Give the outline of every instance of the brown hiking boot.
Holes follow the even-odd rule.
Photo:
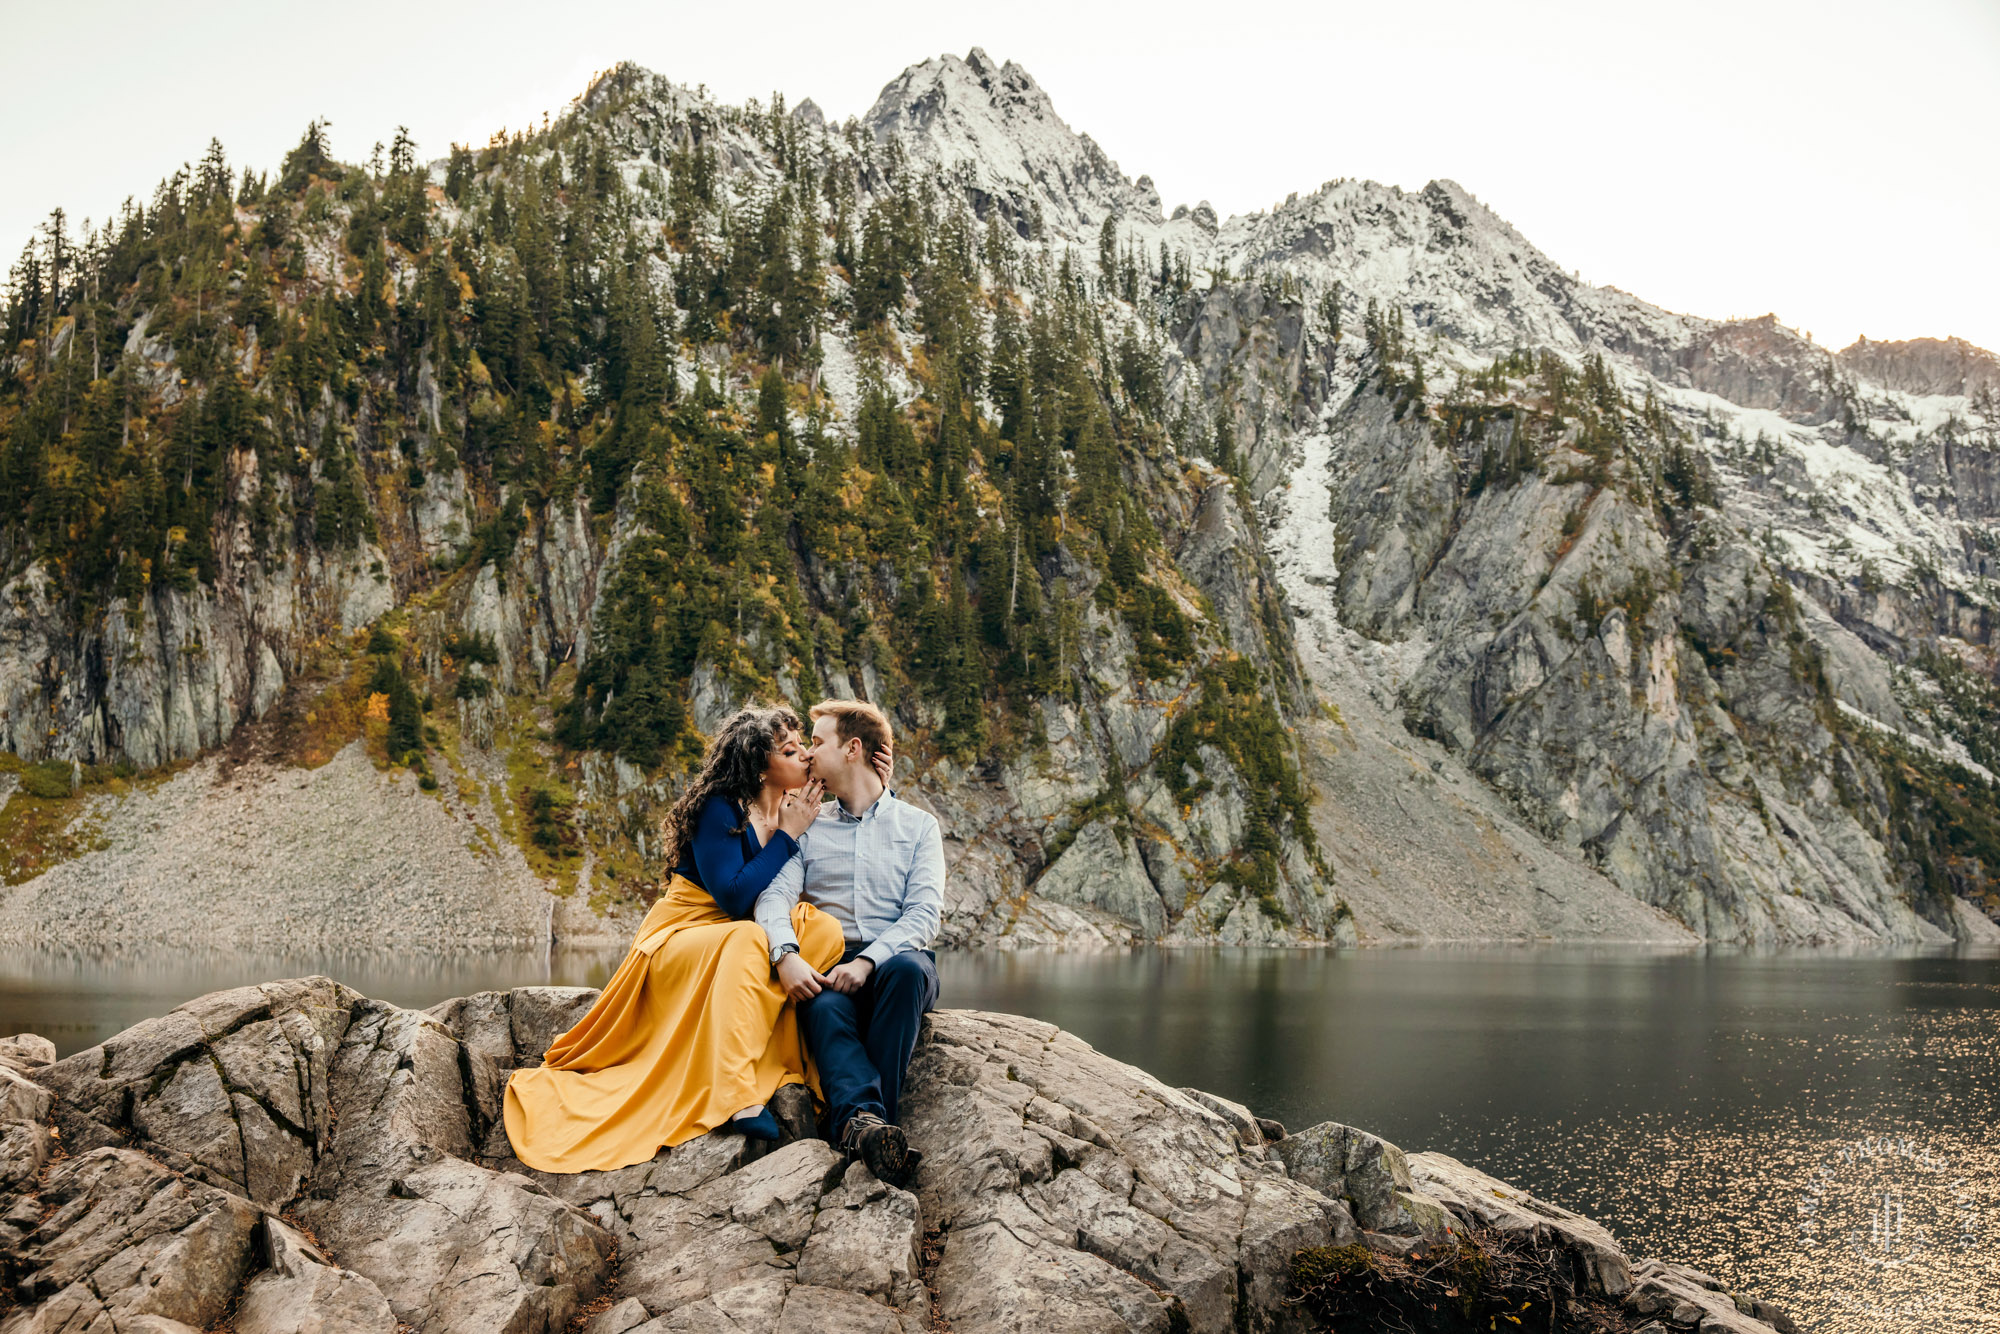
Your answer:
[[[844,1129],[841,1146],[851,1158],[859,1158],[879,1180],[898,1187],[905,1185],[913,1165],[902,1128],[887,1123],[871,1113],[862,1112],[851,1115]]]

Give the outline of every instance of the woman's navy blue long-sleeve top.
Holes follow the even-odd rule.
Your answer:
[[[760,846],[753,826],[740,806],[722,795],[710,796],[700,811],[691,843],[690,857],[675,870],[704,889],[731,918],[749,919],[757,898],[800,845],[784,829],[775,829],[769,842]]]

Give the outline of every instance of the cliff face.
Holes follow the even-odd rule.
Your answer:
[[[1958,338],[1905,340],[1897,342],[1877,342],[1862,338],[1837,354],[1836,360],[1844,370],[1892,390],[1918,397],[1963,397],[1984,400],[2000,389],[2000,356]]]
[[[229,745],[279,773],[359,737],[386,763],[359,631],[386,624],[399,675],[428,697],[426,792],[510,868],[570,893],[567,920],[611,938],[660,860],[654,826],[684,772],[675,727],[705,732],[747,699],[853,693],[890,704],[907,736],[901,788],[945,820],[952,871],[947,944],[1528,937],[1929,941],[1994,933],[1990,646],[1996,434],[1978,348],[1865,345],[1834,358],[1776,322],[1686,318],[1574,280],[1453,182],[1414,193],[1343,180],[1246,219],[1175,210],[1063,123],[1031,76],[976,51],[908,69],[862,121],[829,128],[813,107],[731,109],[631,68],[600,82],[548,143],[402,178],[236,204],[228,236],[269,239],[279,315],[218,317],[191,343],[145,284],[15,356],[14,375],[46,378],[101,320],[125,330],[127,403],[168,422],[222,355],[280,410],[216,439],[213,527],[171,529],[158,571],[114,598],[77,595],[54,560],[16,543],[0,621],[0,744],[22,758],[157,769]],[[538,317],[610,352],[529,384],[538,266],[614,235],[631,276]],[[311,395],[287,396],[317,321],[353,306],[386,340]],[[28,936],[76,921],[74,870],[14,892],[0,925]],[[422,246],[354,238],[375,197],[420,200]],[[663,744],[623,748],[611,732],[619,701],[645,709]],[[77,805],[100,824],[149,795],[90,785]],[[927,462],[905,478],[885,411],[905,413]],[[631,386],[643,382],[679,416],[646,436]],[[859,466],[816,494],[811,467],[847,447]],[[1034,377],[1079,388],[1055,412],[1018,387]],[[354,527],[345,544],[303,538],[305,514]],[[725,518],[757,532],[743,548],[716,537]],[[804,504],[770,522],[788,477]]]

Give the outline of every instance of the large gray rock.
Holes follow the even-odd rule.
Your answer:
[[[211,993],[34,1073],[35,1081],[58,1096],[57,1120],[70,1151],[110,1144],[129,1145],[219,1187],[275,1209],[294,1197],[322,1154],[332,1121],[329,1065],[359,994],[329,979],[309,977]]]
[[[1502,1232],[1523,1232],[1556,1238],[1570,1251],[1587,1279],[1590,1290],[1619,1297],[1633,1288],[1632,1267],[1622,1248],[1601,1224],[1548,1202],[1439,1153],[1420,1153],[1408,1157],[1408,1174],[1424,1192],[1464,1218]]]
[[[279,1219],[265,1219],[267,1271],[254,1277],[245,1289],[233,1317],[236,1334],[394,1334],[398,1322],[379,1289],[366,1278],[332,1264],[316,1246]]]
[[[258,1281],[251,1310],[268,1329],[359,1327],[385,1298],[394,1319],[424,1331],[558,1331],[607,1278],[614,1240],[597,1222],[520,1177],[470,1162],[476,1141],[498,1114],[499,1075],[493,1060],[426,1015],[374,1002],[322,977],[244,987],[205,996],[35,1073],[36,1083],[56,1095],[54,1115],[71,1150],[129,1144],[159,1171],[176,1170],[228,1193],[246,1209],[291,1206],[341,1263]],[[574,999],[549,995],[523,1007],[530,1041],[546,1045],[546,1030]]]
[[[845,1327],[917,1331],[929,1317],[928,1295],[918,1274],[918,1248],[923,1231],[916,1197],[881,1183],[819,1139],[802,1140],[763,1154],[740,1136],[710,1134],[660,1152],[652,1161],[613,1171],[558,1174],[535,1172],[507,1156],[485,1160],[524,1173],[544,1188],[599,1220],[618,1240],[620,1302],[637,1301],[649,1315],[646,1330],[763,1329],[821,1310]]]
[[[1054,1026],[1013,1016],[968,1012],[934,1013],[912,1067],[903,1120],[914,1145],[928,1155],[915,1183],[927,1224],[946,1233],[935,1280],[944,1317],[956,1331],[1168,1330],[1184,1319],[1191,1330],[1276,1329],[1293,1317],[1278,1301],[1293,1254],[1305,1246],[1352,1242],[1354,1227],[1346,1207],[1284,1177],[1281,1167],[1245,1141],[1236,1121],[1087,1046]]]
[[[59,1331],[108,1331],[127,1328],[129,1319],[153,1315],[203,1328],[219,1320],[254,1263],[254,1241],[260,1213],[246,1199],[179,1175],[140,1152],[102,1147],[57,1164],[40,1194],[40,1207],[52,1211],[12,1252],[13,1288],[25,1305],[0,1323],[3,1334],[55,1334]]]
[[[366,1000],[359,1004],[328,1070],[332,1096],[342,1114],[307,1195],[296,1211],[344,1265],[375,1282],[399,1319],[422,1331],[472,1331],[508,1328],[531,1334],[560,1330],[608,1277],[613,1240],[594,1220],[516,1174],[493,1171],[469,1161],[474,1149],[466,1049],[437,1021],[424,1014]]]
[[[1334,1122],[1324,1122],[1284,1138],[1273,1147],[1291,1177],[1333,1198],[1347,1201],[1359,1226],[1369,1231],[1395,1235],[1440,1235],[1455,1230],[1448,1214],[1435,1202],[1419,1195],[1402,1150],[1379,1136]]]

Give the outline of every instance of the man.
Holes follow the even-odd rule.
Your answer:
[[[807,770],[833,797],[800,840],[801,855],[790,859],[756,901],[755,918],[769,937],[773,967],[784,991],[797,1003],[800,1027],[829,1106],[833,1142],[891,1184],[904,1185],[920,1161],[896,1123],[901,1089],[923,1014],[933,1008],[939,992],[934,955],[927,947],[942,922],[944,866],[941,832],[935,817],[888,794],[871,761],[894,738],[881,710],[861,701],[833,700],[813,707]],[[841,963],[822,975],[801,958],[789,916],[800,896],[840,923],[847,943]]]

